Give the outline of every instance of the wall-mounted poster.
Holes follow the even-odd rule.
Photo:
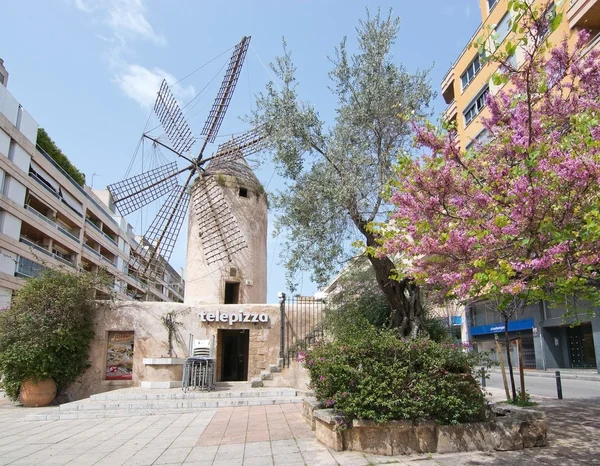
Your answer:
[[[106,371],[106,380],[132,380],[133,353],[134,345],[134,331],[123,331],[121,332],[108,332],[107,362]]]

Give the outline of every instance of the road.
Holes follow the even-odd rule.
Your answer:
[[[600,382],[572,379],[562,379],[563,399],[576,399],[596,397],[600,397]],[[557,398],[556,382],[554,378],[548,377],[526,376],[525,381],[526,391],[531,395]],[[501,374],[497,373],[491,373],[490,377],[487,381],[487,386],[500,389],[504,389]],[[515,386],[518,391],[520,386],[518,371],[515,374]]]

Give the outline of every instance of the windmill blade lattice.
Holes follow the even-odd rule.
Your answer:
[[[219,91],[212,107],[201,134],[206,136],[205,144],[209,142],[213,143],[220,128],[220,127],[236,86],[247,51],[250,41],[250,36],[245,36],[235,48],[230,60],[229,65]]]
[[[175,188],[177,184],[176,175],[180,173],[175,162],[168,164],[107,186],[112,196],[113,201],[123,216],[127,215],[145,206],[169,192]]]
[[[216,182],[213,176],[204,176],[200,181],[194,192],[193,206],[203,246],[205,260],[208,265],[225,259],[229,260],[231,255],[247,247],[236,220],[226,202],[220,187]]]
[[[189,205],[190,195],[187,186],[179,186],[171,192],[166,201],[161,207],[148,230],[144,236],[142,242],[136,249],[136,253],[141,263],[141,273],[145,276],[155,276],[164,270],[165,265],[169,260],[174,249],[176,241],[178,236]],[[140,269],[139,264],[136,268]]]
[[[212,158],[211,167],[215,167],[220,165],[229,163],[237,159],[246,157],[260,151],[264,148],[265,135],[263,127],[257,127],[218,146],[217,151]]]
[[[176,100],[168,86],[166,80],[163,80],[155,102],[154,111],[163,127],[163,128],[169,139],[175,152],[182,153],[187,153],[194,144],[195,140],[191,130]]]
[[[263,128],[256,128],[220,145],[213,157],[203,157],[208,143],[214,142],[224,118],[240,75],[250,42],[250,36],[245,36],[235,47],[219,91],[201,133],[205,137],[202,146],[195,157],[189,154],[195,139],[178,103],[166,82],[162,81],[154,108],[156,114],[170,143],[170,147],[155,139],[149,138],[157,144],[162,145],[190,163],[186,168],[178,169],[175,162],[109,186],[114,201],[122,214],[126,215],[148,204],[169,192],[169,196],[144,236],[140,246],[131,254],[130,267],[142,277],[150,278],[161,273],[171,256],[190,201],[189,184],[196,172],[202,177],[193,188],[193,215],[198,224],[205,260],[208,265],[224,260],[231,261],[231,256],[247,246],[238,224],[226,201],[221,187],[216,183],[213,174],[230,162],[262,150],[265,136]],[[183,187],[178,187],[175,176],[188,171],[188,177]],[[203,167],[210,161],[206,171]]]

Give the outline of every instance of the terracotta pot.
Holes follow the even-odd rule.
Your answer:
[[[55,398],[57,389],[55,381],[52,379],[46,379],[38,381],[27,380],[23,382],[20,391],[20,400],[24,407],[41,407],[48,406]]]

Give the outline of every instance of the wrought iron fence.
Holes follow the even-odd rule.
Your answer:
[[[322,300],[318,300],[311,297],[296,297],[288,298],[284,295],[280,297],[281,315],[281,322],[280,357],[283,361],[284,366],[288,367],[291,361],[298,357],[298,353],[307,349],[312,345],[323,338],[325,330],[324,320],[323,318],[326,305]]]

